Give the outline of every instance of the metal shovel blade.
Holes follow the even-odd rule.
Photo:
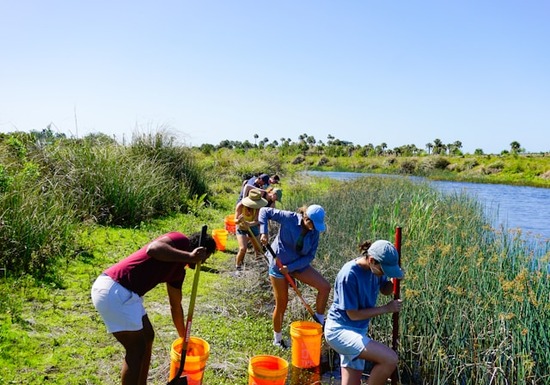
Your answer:
[[[188,385],[188,380],[186,375],[184,375],[181,377],[172,379],[172,380],[167,383],[167,385]]]

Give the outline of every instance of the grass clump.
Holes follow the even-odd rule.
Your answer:
[[[71,235],[78,224],[91,223],[114,226],[135,227],[154,218],[172,215],[179,212],[195,212],[207,203],[208,187],[203,168],[195,161],[195,156],[188,148],[176,145],[174,139],[161,132],[153,136],[137,136],[131,146],[122,146],[104,136],[92,136],[81,139],[68,139],[40,133],[28,134],[16,134],[0,136],[0,240],[3,246],[0,252],[0,268],[12,275],[29,274],[42,279],[55,272],[57,262],[74,256],[81,248]]]

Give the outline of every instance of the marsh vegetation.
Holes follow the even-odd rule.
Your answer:
[[[367,239],[393,239],[396,225],[403,228],[402,262],[407,274],[401,288],[405,306],[400,318],[400,369],[404,384],[544,384],[550,382],[550,331],[549,244],[534,249],[514,233],[492,228],[478,203],[463,195],[445,196],[424,185],[397,178],[368,177],[346,182],[306,177],[296,172],[316,166],[307,161],[294,165],[277,152],[254,149],[245,153],[224,149],[209,153],[183,147],[162,135],[138,137],[129,146],[120,146],[104,137],[73,140],[16,136],[3,139],[0,145],[0,354],[2,383],[117,384],[122,351],[106,332],[88,297],[91,283],[102,270],[162,232],[175,229],[193,233],[205,222],[211,229],[223,227],[224,216],[232,212],[242,176],[260,171],[282,174],[283,208],[292,210],[306,203],[320,203],[327,211],[328,231],[323,235],[315,264],[331,282],[344,262],[356,256],[358,242]],[[242,279],[231,275],[236,241],[230,238],[226,253],[218,252],[204,268],[193,326],[196,334],[210,343],[212,350],[205,375],[205,384],[247,384],[247,361],[255,354],[275,354],[290,357],[271,346],[271,323],[272,297],[264,266],[251,261]],[[162,286],[147,295],[145,304],[157,334],[150,379],[152,384],[164,384],[167,379],[170,343],[176,338]],[[372,322],[373,337],[390,344],[392,317],[381,317]],[[303,306],[294,297],[286,321],[308,318]],[[334,169],[347,169],[334,157]],[[304,287],[304,296],[311,302],[313,294]]]

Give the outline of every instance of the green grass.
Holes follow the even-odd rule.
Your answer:
[[[549,246],[535,251],[516,234],[490,228],[480,205],[461,195],[445,197],[425,186],[394,178],[366,178],[345,183],[302,176],[297,171],[316,168],[315,158],[307,156],[303,164],[290,166],[290,160],[275,153],[223,151],[197,158],[204,175],[192,184],[196,190],[207,180],[209,194],[184,197],[188,214],[176,214],[169,209],[161,220],[150,216],[130,227],[104,227],[91,220],[74,223],[66,206],[52,204],[54,188],[65,186],[47,178],[52,195],[36,193],[43,189],[19,189],[27,195],[16,195],[18,183],[37,181],[34,164],[41,164],[17,143],[7,149],[0,145],[1,171],[2,220],[11,219],[8,212],[18,218],[17,226],[0,226],[3,248],[19,258],[19,250],[6,247],[13,238],[26,247],[31,247],[29,261],[52,257],[47,277],[30,268],[27,275],[8,268],[0,273],[0,383],[118,384],[123,350],[107,332],[90,300],[90,287],[99,273],[161,233],[172,230],[195,232],[206,222],[210,230],[223,227],[224,216],[232,213],[242,174],[260,171],[279,172],[285,164],[283,207],[292,210],[304,204],[319,203],[327,210],[328,231],[323,235],[315,265],[331,282],[342,265],[356,255],[359,242],[366,239],[393,239],[395,225],[403,228],[403,258],[407,276],[401,287],[405,305],[401,318],[401,371],[417,383],[505,384],[510,383],[541,384],[548,383],[549,361],[550,289],[548,279]],[[212,348],[205,375],[205,384],[246,384],[248,359],[257,354],[278,354],[290,361],[290,352],[281,353],[271,345],[271,315],[273,300],[264,265],[249,262],[250,268],[241,279],[232,275],[237,242],[230,235],[227,252],[214,255],[202,272],[192,333],[208,341]],[[150,379],[150,384],[166,384],[170,362],[170,345],[177,336],[171,320],[164,286],[159,286],[145,296],[145,304],[156,332]],[[538,161],[539,171],[527,173],[523,157],[489,158],[462,167],[464,172],[482,166],[505,175],[539,175],[548,167]],[[401,159],[390,162],[383,157],[372,158],[336,158],[330,167],[348,170],[397,172]],[[389,315],[372,321],[372,336],[389,345],[391,328]],[[291,321],[309,318],[301,303],[293,295],[284,324],[287,332]],[[116,171],[127,172],[117,158],[98,150]],[[187,279],[184,286],[184,309],[187,305],[192,279]],[[314,292],[307,287],[302,288],[306,300],[313,305]],[[151,138],[153,146],[147,154],[155,159],[158,138]],[[179,155],[169,149],[163,158],[171,162]],[[455,171],[441,170],[442,174],[457,176]],[[45,217],[40,208],[53,215]],[[27,229],[10,233],[9,229]]]
[[[203,223],[209,223],[211,231],[216,226],[223,227],[224,212],[217,212],[218,222],[210,220],[211,213],[205,213],[206,219],[183,215],[156,221],[140,229],[127,229],[98,227],[82,232],[81,236],[92,252],[82,255],[63,269],[64,288],[57,288],[37,285],[33,279],[0,279],[1,305],[6,312],[2,312],[0,334],[1,362],[0,383],[105,384],[117,384],[124,350],[108,333],[90,301],[90,286],[101,271],[161,233],[174,229],[189,232],[195,231]],[[212,350],[205,375],[205,383],[234,384],[246,384],[248,360],[257,353],[278,354],[276,348],[271,345],[270,290],[266,275],[260,266],[245,272],[245,278],[237,279],[232,275],[237,244],[235,236],[229,236],[227,253],[218,252],[203,267],[193,323],[193,334],[210,342]],[[177,334],[172,324],[164,285],[160,285],[145,296],[145,304],[156,333],[150,376],[152,384],[166,384],[170,363],[170,347]],[[187,313],[193,273],[192,269],[184,285],[184,308]]]

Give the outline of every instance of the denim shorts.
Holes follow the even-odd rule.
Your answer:
[[[251,226],[250,229],[255,236],[257,237],[259,234],[259,226]],[[241,229],[237,227],[237,234],[239,235],[243,235],[250,236],[249,232],[246,230],[241,230]]]
[[[279,269],[276,264],[271,264],[269,270],[269,275],[275,278],[281,279],[285,279],[285,277],[279,270]],[[309,265],[305,267],[304,268],[293,271],[292,273],[299,273],[305,271],[309,266]]]
[[[344,326],[327,319],[325,324],[324,335],[327,342],[334,350],[340,354],[341,367],[345,367],[357,370],[363,371],[365,366],[366,361],[358,358],[358,357],[371,340],[367,335],[367,330],[354,328],[348,326]]]
[[[92,287],[91,295],[93,304],[101,316],[106,326],[109,333],[113,333],[123,331],[137,331],[143,329],[143,325],[142,318],[147,314],[143,305],[143,299],[137,294],[127,289],[107,275],[103,274],[97,278]]]

